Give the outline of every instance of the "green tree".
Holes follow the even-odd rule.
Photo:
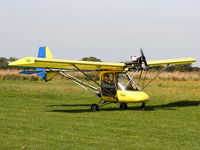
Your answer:
[[[192,67],[193,69],[193,71],[198,72],[200,72],[200,68],[198,67]]]
[[[10,62],[15,61],[18,59],[15,57],[12,57],[8,58],[9,63]]]
[[[3,69],[7,68],[8,66],[8,62],[6,58],[2,57],[0,57],[0,68]]]
[[[7,58],[9,59],[2,57],[0,57],[0,69],[9,69],[14,68],[16,67],[12,67],[8,66],[9,63],[18,59],[14,57]]]
[[[190,64],[184,64],[182,65],[176,65],[175,68],[176,71],[185,72],[189,72],[193,71],[192,65]]]
[[[85,57],[80,60],[85,61],[89,61],[98,62],[102,62],[101,59],[99,59],[95,57],[89,56],[91,57]]]
[[[189,72],[196,71],[200,71],[200,68],[198,67],[192,67],[192,65],[190,64],[183,64],[181,65],[172,65],[168,66],[165,70],[167,72],[179,71],[180,72]],[[162,69],[164,67],[162,66],[156,66],[158,67],[154,67],[150,68],[153,69],[150,71],[158,71]]]

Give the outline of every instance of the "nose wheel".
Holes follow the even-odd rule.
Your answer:
[[[127,104],[125,103],[121,103],[120,105],[120,109],[123,110],[127,109]]]

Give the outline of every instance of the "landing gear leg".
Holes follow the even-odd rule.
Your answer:
[[[120,109],[123,110],[127,109],[127,104],[125,103],[121,103],[120,105]]]
[[[145,103],[143,102],[139,109],[140,110],[142,110],[142,112],[145,108]]]
[[[101,99],[98,104],[92,104],[91,106],[91,110],[94,111],[99,111],[99,107],[101,107],[112,103],[110,102],[103,101],[102,99]],[[127,104],[126,107],[127,109]]]

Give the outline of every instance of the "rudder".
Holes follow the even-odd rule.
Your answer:
[[[52,59],[53,57],[53,56],[50,50],[47,46],[42,46],[44,47],[39,47],[38,54],[38,58],[45,58]]]

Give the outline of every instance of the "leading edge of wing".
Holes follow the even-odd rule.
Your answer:
[[[147,62],[148,66],[152,67],[155,66],[161,66],[168,65],[183,64],[188,64],[196,62],[196,59],[192,58],[181,58],[179,59],[171,59],[161,60],[149,61]]]
[[[40,58],[32,57],[25,57],[27,58],[23,58],[9,64],[11,66],[17,66],[41,68],[48,68],[65,69],[76,69],[74,66],[74,65],[80,69],[83,70],[92,70],[96,71],[107,70],[114,70],[119,71],[124,69],[125,65],[124,63],[113,63],[97,62],[83,61],[71,60],[53,59]]]

